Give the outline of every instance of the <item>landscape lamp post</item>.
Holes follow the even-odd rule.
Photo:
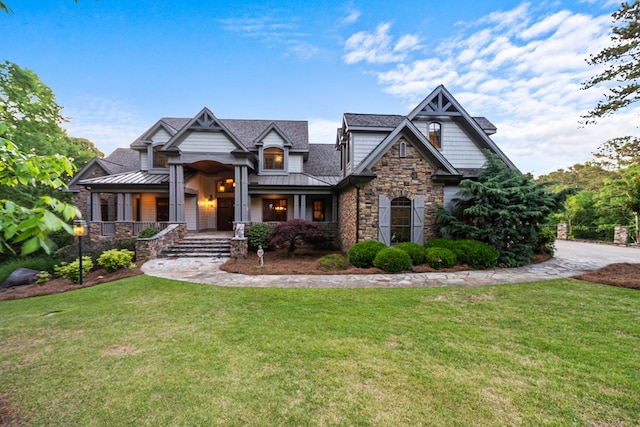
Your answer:
[[[79,284],[82,285],[83,283],[83,277],[82,254],[82,237],[87,235],[87,227],[86,221],[82,220],[74,220],[73,225],[73,229],[74,235],[78,237],[79,262]]]

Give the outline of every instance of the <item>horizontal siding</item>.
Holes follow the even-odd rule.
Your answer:
[[[193,132],[181,143],[179,148],[182,152],[203,153],[228,153],[236,149],[235,144],[227,138],[227,136],[220,132]]]
[[[147,153],[145,152],[144,152],[140,154],[140,158],[141,170],[149,170],[148,157]]]
[[[141,196],[140,220],[143,222],[156,222],[156,195],[149,193],[143,193]]]
[[[290,174],[291,173],[302,173],[303,171],[303,156],[301,155],[289,155],[288,162],[288,166]]]
[[[255,222],[261,222],[262,220],[262,199],[258,197],[252,197],[251,200],[250,211],[249,213],[250,221]]]
[[[153,143],[166,143],[171,137],[171,136],[167,131],[162,128],[161,128],[150,138]]]
[[[262,141],[265,148],[266,147],[284,147],[284,141],[280,135],[276,132],[272,130],[270,133],[265,136]]]
[[[387,135],[383,133],[352,133],[353,151],[353,156],[352,165],[356,166],[360,164],[368,154],[372,152]]]
[[[468,134],[461,129],[455,122],[442,122],[442,147],[441,152],[450,163],[456,168],[481,168],[484,164],[486,160],[480,148],[471,139]]]

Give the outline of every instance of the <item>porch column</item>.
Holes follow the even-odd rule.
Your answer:
[[[101,210],[101,206],[99,193],[91,193],[91,221],[100,222],[102,221]]]
[[[249,208],[248,179],[248,168],[245,166],[235,166],[235,181],[236,185],[235,192],[234,217],[236,222],[245,222],[249,221]]]
[[[169,218],[170,222],[184,222],[184,183],[183,166],[180,164],[171,164],[169,167]]]
[[[124,199],[124,194],[122,193],[117,193],[117,210],[116,221],[123,221],[125,220]]]
[[[293,218],[295,219],[299,219],[300,217],[300,205],[299,200],[300,196],[298,194],[294,194],[293,197],[293,205],[294,203],[293,212]]]
[[[132,221],[133,219],[133,202],[132,193],[125,193],[124,196],[124,221]]]
[[[306,196],[305,194],[301,194],[300,196],[299,217],[300,218],[304,220],[306,220]]]

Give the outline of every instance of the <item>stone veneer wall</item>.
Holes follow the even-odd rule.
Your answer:
[[[357,234],[356,226],[357,204],[357,188],[350,188],[340,193],[339,198],[338,225],[338,233],[340,238],[341,250],[346,253],[356,242]]]
[[[629,227],[623,226],[616,226],[614,229],[614,244],[623,245],[628,245],[629,241]]]
[[[91,192],[82,186],[77,186],[76,190],[80,190],[73,194],[74,204],[80,211],[83,219],[84,219],[88,222],[90,219],[88,215],[89,210],[88,207],[88,201],[90,197]],[[83,179],[87,179],[101,177],[109,175],[101,168],[96,165],[89,175]]]
[[[136,253],[136,260],[147,260],[155,258],[159,256],[163,249],[172,245],[183,239],[187,232],[187,222],[182,223],[175,223],[170,225],[159,233],[150,238],[138,238],[135,245]]]
[[[425,198],[424,215],[424,241],[437,236],[438,232],[436,218],[437,214],[435,204],[444,204],[444,184],[433,183],[433,174],[437,171],[410,143],[406,143],[406,157],[400,158],[399,153],[399,140],[387,152],[374,166],[371,170],[377,177],[360,189],[358,226],[359,230],[358,241],[378,240],[378,195],[386,195],[391,200],[398,197],[405,197],[412,200],[418,195],[422,194]],[[345,215],[340,218],[341,227],[349,227],[350,223],[355,227],[355,207],[345,209],[344,202],[349,202],[347,197],[341,197],[340,211],[345,210]],[[352,240],[346,240],[343,234],[343,250],[348,250],[355,242],[355,232]]]

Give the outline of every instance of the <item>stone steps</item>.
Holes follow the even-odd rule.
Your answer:
[[[220,237],[199,237],[187,237],[175,244],[163,250],[163,256],[168,258],[187,257],[203,257],[228,258],[231,256],[230,249],[230,238]]]

